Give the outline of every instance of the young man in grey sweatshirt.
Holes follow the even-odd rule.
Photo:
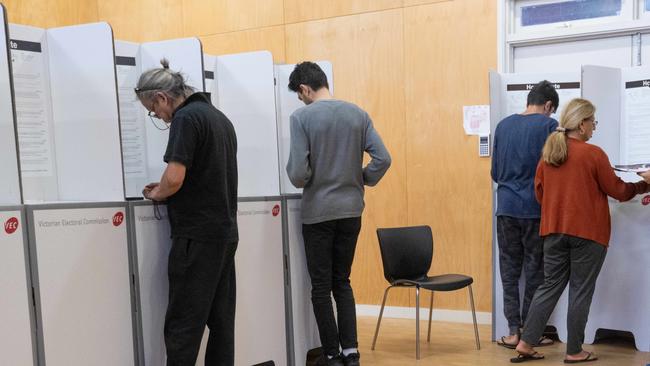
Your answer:
[[[360,365],[357,338],[355,301],[349,279],[357,240],[361,226],[361,217],[364,206],[364,185],[373,186],[377,184],[391,164],[390,156],[367,113],[353,104],[332,98],[325,73],[316,63],[304,62],[297,65],[290,76],[289,87],[307,105],[295,111],[290,117],[290,154],[287,166],[287,173],[293,185],[303,189],[302,202],[302,227],[307,263],[312,285],[312,303],[324,353],[319,365],[350,366]],[[334,316],[331,293],[336,301],[338,326]],[[363,163],[364,151],[370,155],[371,161],[364,168]]]

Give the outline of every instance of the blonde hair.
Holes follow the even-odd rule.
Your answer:
[[[575,98],[568,103],[563,110],[560,118],[558,130],[550,134],[546,141],[542,151],[542,160],[546,163],[557,167],[563,164],[568,158],[567,132],[578,130],[581,122],[592,117],[595,115],[595,106],[588,100],[579,98]]]

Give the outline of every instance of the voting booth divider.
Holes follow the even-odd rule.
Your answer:
[[[555,73],[532,73],[506,74],[490,73],[491,131],[493,135],[500,120],[514,113],[520,113],[525,109],[527,92],[539,81],[547,79],[555,86],[560,98],[560,107],[554,118],[558,119],[562,108],[571,98],[582,97],[593,102],[596,107],[596,118],[600,121],[589,143],[599,146],[606,152],[612,165],[624,165],[650,163],[650,149],[647,142],[650,137],[650,126],[647,122],[650,117],[650,69],[637,67],[624,69],[585,65],[575,72]],[[610,214],[612,219],[612,233],[606,258],[598,279],[585,332],[585,343],[594,343],[598,329],[632,332],[637,350],[650,352],[650,288],[644,285],[645,279],[650,278],[650,253],[647,249],[647,239],[650,235],[650,228],[647,224],[650,219],[650,195],[639,195],[630,201],[621,203],[609,197]],[[503,293],[499,268],[499,253],[495,217],[493,223],[493,340],[508,334],[508,325],[503,313]],[[567,342],[568,285],[548,322],[549,326],[554,326],[561,341]],[[634,182],[641,179],[634,173],[617,172],[623,181]],[[492,186],[496,212],[496,185]],[[520,296],[523,296],[523,275],[520,281]]]
[[[300,196],[281,188],[288,149],[288,115],[301,105],[285,87],[292,65],[275,66],[268,51],[216,56],[203,55],[199,39],[191,38],[139,44],[114,40],[109,24],[97,23],[49,29],[10,25],[4,20],[5,37],[11,46],[0,64],[0,123],[2,148],[8,148],[4,168],[0,220],[4,225],[2,236],[2,293],[3,323],[13,325],[0,331],[3,357],[18,365],[67,365],[80,362],[95,365],[158,365],[166,362],[163,329],[168,292],[167,261],[171,243],[166,204],[140,200],[143,185],[159,180],[165,166],[162,159],[169,135],[163,120],[151,120],[133,92],[139,76],[145,70],[159,66],[160,58],[168,58],[172,70],[181,71],[195,90],[210,92],[213,104],[231,119],[238,135],[239,191],[238,216],[240,239],[235,261],[238,287],[236,329],[236,365],[251,365],[272,361],[277,365],[303,364],[307,351],[320,345],[311,307],[309,279],[305,263],[300,224]],[[284,85],[277,86],[277,67],[286,67]],[[331,83],[331,64],[323,62],[327,73]],[[279,98],[293,102],[283,106]]]
[[[203,59],[201,43],[197,38],[185,38],[140,44],[122,41],[115,41],[115,66],[117,73],[118,94],[120,109],[122,151],[124,164],[124,176],[127,198],[142,197],[142,189],[148,183],[158,181],[162,175],[165,166],[163,159],[169,135],[168,127],[164,121],[150,118],[134,92],[139,76],[149,69],[161,67],[160,61],[164,58],[168,60],[172,71],[180,71],[186,78],[187,84],[198,91],[204,91],[203,76]]]

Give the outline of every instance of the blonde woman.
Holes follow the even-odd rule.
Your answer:
[[[646,182],[626,183],[616,176],[605,153],[601,148],[587,143],[596,129],[595,106],[586,99],[572,99],[563,110],[558,128],[547,138],[537,170],[535,181],[536,198],[541,204],[540,234],[544,239],[544,282],[537,290],[533,298],[520,341],[516,348],[519,356],[510,360],[515,363],[541,359],[545,356],[533,350],[533,345],[541,336],[549,318],[567,284],[570,283],[568,314],[568,337],[565,363],[576,363],[594,361],[598,358],[593,353],[582,350],[584,331],[597,278],[606,255],[611,229],[609,209],[607,195],[623,202],[649,190]]]

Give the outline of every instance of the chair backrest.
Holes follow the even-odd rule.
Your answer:
[[[431,228],[428,226],[412,226],[414,227],[382,228],[377,229],[377,234],[379,242],[385,277],[389,283],[399,279],[418,279],[427,275],[431,265],[433,252],[433,242]]]

